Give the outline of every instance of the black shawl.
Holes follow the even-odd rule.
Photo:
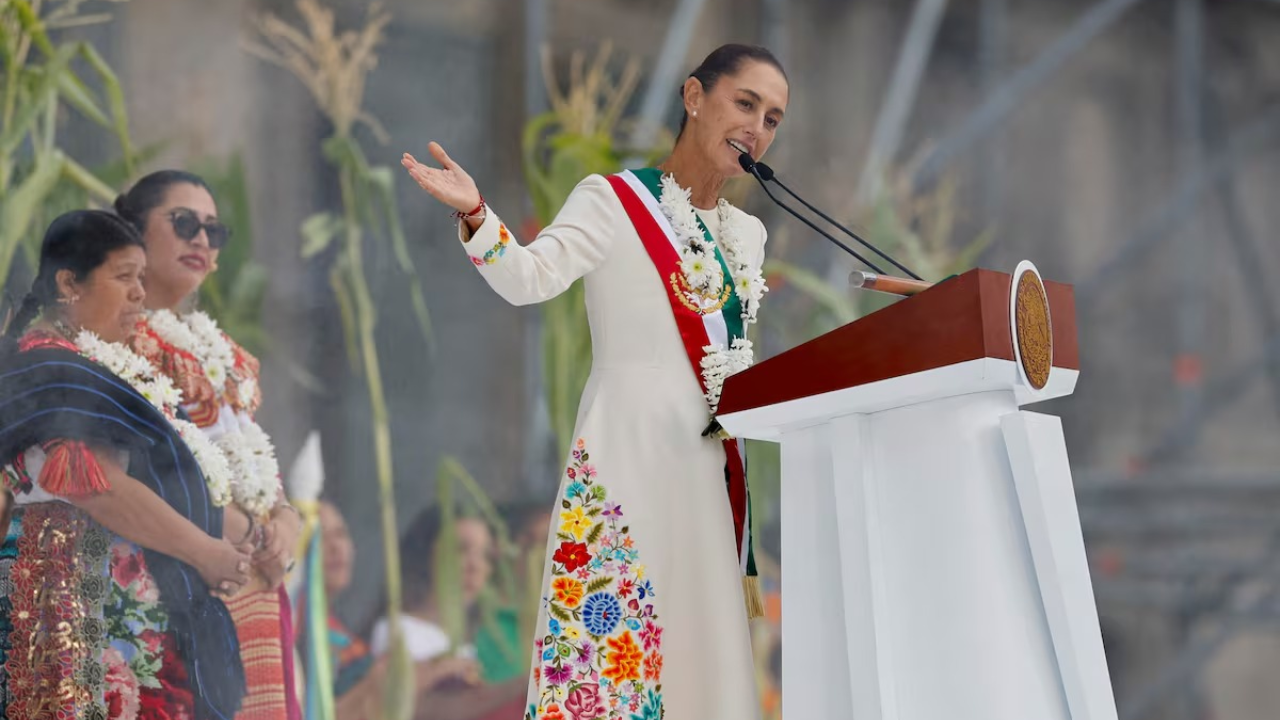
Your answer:
[[[55,439],[69,439],[123,448],[129,450],[129,474],[151,489],[178,512],[212,537],[222,537],[223,511],[212,504],[199,465],[173,426],[157,408],[119,377],[71,350],[43,348],[12,354],[0,361],[0,466],[11,462],[31,445]],[[147,565],[154,576],[192,686],[199,720],[232,720],[245,693],[245,678],[234,624],[224,602],[210,595],[210,589],[194,568],[162,553],[145,548]]]

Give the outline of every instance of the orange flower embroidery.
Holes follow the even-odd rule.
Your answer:
[[[606,639],[609,650],[607,659],[608,665],[601,674],[617,683],[633,680],[639,680],[641,676],[641,665],[643,658],[643,651],[636,645],[631,632],[626,632],[617,639],[611,638]]]
[[[569,577],[559,577],[554,580],[552,587],[557,600],[566,607],[572,609],[578,607],[582,600],[584,593],[584,588],[581,582],[576,579]]]
[[[663,664],[663,657],[659,652],[654,652],[645,658],[644,667],[644,678],[646,681],[657,682],[660,680]]]
[[[553,703],[547,707],[540,720],[566,720],[565,716],[561,711],[558,705]]]

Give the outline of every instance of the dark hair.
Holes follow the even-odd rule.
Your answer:
[[[133,187],[116,199],[114,205],[117,214],[135,227],[140,234],[146,231],[146,220],[151,211],[163,204],[165,196],[170,187],[180,184],[190,184],[204,189],[212,195],[212,191],[204,179],[195,174],[179,170],[161,170],[147,175],[136,182]]]
[[[531,521],[545,515],[552,515],[554,511],[554,498],[543,499],[523,499],[509,502],[499,507],[499,513],[510,535],[510,540],[517,541],[521,533]]]
[[[402,597],[412,603],[417,603],[433,589],[435,569],[435,548],[441,533],[443,521],[438,506],[431,506],[421,511],[411,522],[401,535],[399,543],[399,549],[401,557],[402,587]]]
[[[143,248],[143,241],[138,231],[115,214],[99,210],[77,210],[60,215],[49,226],[42,241],[38,271],[31,290],[25,297],[0,340],[0,357],[16,350],[17,339],[43,307],[49,307],[58,301],[57,273],[62,270],[70,270],[78,282],[83,281],[97,268],[103,264],[112,252],[131,245]]]
[[[777,69],[787,80],[787,75],[780,62],[769,50],[761,46],[731,43],[723,45],[711,52],[689,76],[699,80],[705,92],[709,92],[723,76],[736,74],[741,70],[744,63],[749,60],[768,64]],[[682,116],[679,128],[682,135],[688,120],[688,115],[686,111]],[[683,84],[679,92],[681,98],[685,97]]]

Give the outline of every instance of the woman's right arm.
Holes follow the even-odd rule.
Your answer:
[[[491,208],[486,208],[482,221],[468,220],[460,225],[460,238],[471,262],[502,297],[514,305],[528,305],[548,300],[565,291],[571,284],[603,263],[613,243],[616,219],[620,215],[619,202],[608,181],[600,175],[591,175],[577,185],[554,220],[527,246],[519,245],[507,227]],[[480,197],[473,180],[433,142],[432,154],[443,166],[439,169],[426,166],[406,154],[403,164],[418,184],[444,204],[464,212],[474,209]]]
[[[110,449],[94,449],[93,454],[101,468],[109,487],[101,492],[68,496],[66,500],[84,511],[109,530],[142,547],[171,556],[195,568],[213,591],[229,596],[239,591],[250,579],[251,556],[249,547],[237,547],[223,539],[212,537],[181,515],[141,482],[129,476]]]

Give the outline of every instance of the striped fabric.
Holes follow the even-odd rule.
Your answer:
[[[275,591],[241,594],[226,603],[236,627],[244,666],[248,693],[234,720],[285,720],[288,714],[281,636],[281,610],[279,596]]]

